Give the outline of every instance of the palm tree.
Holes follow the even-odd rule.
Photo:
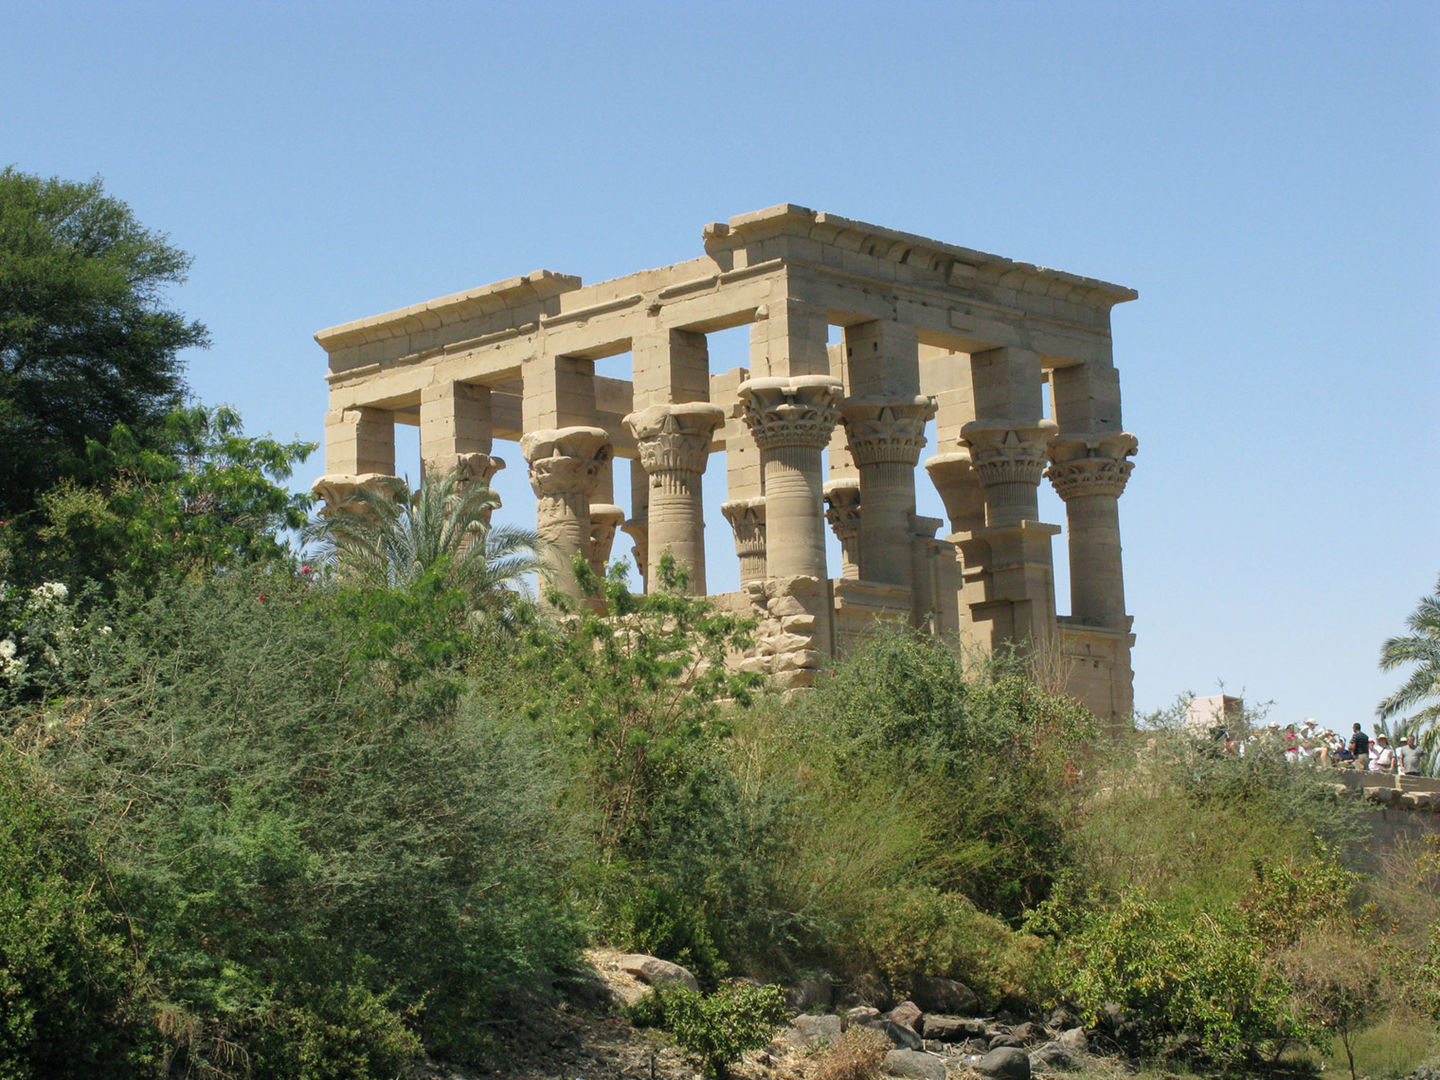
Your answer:
[[[1407,618],[1408,634],[1390,638],[1383,643],[1380,664],[1386,672],[1410,665],[1415,665],[1404,684],[1378,706],[1377,713],[1383,722],[1414,709],[1418,710],[1399,720],[1392,733],[1395,741],[1413,733],[1425,754],[1425,772],[1433,777],[1440,766],[1440,696],[1440,582],[1437,582],[1436,594],[1421,599],[1416,611]]]
[[[470,481],[460,469],[450,473],[425,475],[419,488],[411,489],[407,480],[397,479],[383,490],[361,489],[341,508],[313,526],[307,535],[319,545],[321,558],[336,566],[342,577],[364,589],[398,589],[412,585],[428,572],[438,571],[447,587],[465,590],[475,614],[509,626],[516,611],[516,601],[530,592],[523,581],[527,575],[545,572],[541,560],[542,540],[534,530],[490,523],[491,513],[501,502],[486,483]]]

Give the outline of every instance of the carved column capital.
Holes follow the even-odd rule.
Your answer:
[[[1117,497],[1122,494],[1134,465],[1127,458],[1138,450],[1138,440],[1130,433],[1114,433],[1106,435],[1074,436],[1056,436],[1049,441],[1050,465],[1046,473],[1060,497],[1067,502],[1073,498],[1098,495]]]
[[[841,405],[842,422],[845,426],[848,446],[857,466],[891,463],[915,467],[926,444],[925,424],[937,412],[935,399],[923,395],[904,399],[860,398],[846,399]]]
[[[599,577],[604,578],[612,549],[616,531],[624,523],[625,511],[617,505],[597,503],[590,506],[590,524],[589,547],[587,560],[593,572]]]
[[[861,492],[859,479],[843,478],[825,484],[826,518],[837,538],[843,545],[854,540],[858,535],[861,512]]]
[[[521,440],[521,450],[529,466],[531,485],[539,497],[588,496],[595,492],[602,466],[610,459],[611,446],[608,434],[603,429],[590,427],[570,427],[559,429],[547,429],[524,435]]]
[[[1027,484],[1038,487],[1047,462],[1047,443],[1057,430],[1054,422],[1046,420],[1019,423],[1006,421],[978,420],[965,424],[961,430],[961,442],[970,452],[971,462],[982,483],[987,487],[1008,484]]]
[[[323,503],[318,513],[324,518],[328,518],[340,511],[351,512],[363,515],[370,514],[361,497],[361,493],[368,491],[380,495],[386,495],[399,502],[402,483],[396,476],[379,473],[360,474],[328,474],[317,479],[312,486],[312,493]]]
[[[469,452],[455,454],[451,467],[457,474],[458,482],[466,487],[476,483],[484,483],[487,487],[496,474],[504,469],[506,464],[503,459],[486,453],[478,452]]]
[[[759,449],[763,451],[789,446],[799,446],[819,450],[827,444],[839,416],[838,406],[843,391],[841,383],[831,376],[811,375],[788,378],[761,378],[748,380],[739,386],[738,393],[745,420]]]
[[[727,502],[721,505],[721,512],[733,528],[736,552],[740,560],[740,575],[742,583],[762,579],[766,576],[765,569],[766,547],[766,509],[764,497]]]
[[[854,478],[843,478],[830,481],[825,486],[826,518],[841,546],[842,558],[842,577],[853,580],[860,579],[860,545],[862,521],[861,481]]]
[[[659,473],[677,471],[698,474],[704,472],[714,431],[724,422],[724,410],[717,406],[701,402],[654,405],[626,416],[623,422],[636,440],[640,462],[647,474],[653,477]]]

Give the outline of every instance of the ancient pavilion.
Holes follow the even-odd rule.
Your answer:
[[[968,648],[1023,642],[1061,657],[1069,690],[1107,721],[1123,722],[1132,711],[1131,616],[1126,613],[1117,507],[1138,441],[1124,431],[1110,327],[1111,306],[1137,297],[1131,289],[790,205],[781,205],[705,226],[702,257],[587,286],[576,277],[543,270],[324,330],[316,335],[329,360],[324,475],[314,488],[330,509],[396,473],[395,424],[418,425],[422,464],[487,482],[504,463],[492,455],[494,439],[518,440],[537,499],[538,528],[551,544],[557,587],[574,594],[573,558],[603,567],[618,527],[632,535],[646,588],[658,586],[649,567],[667,549],[688,568],[691,591],[706,593],[702,475],[713,452],[725,451],[729,499],[721,508],[740,561],[741,590],[715,599],[761,620],[755,650],[740,662],[786,686],[807,686],[819,668],[883,620],[902,620]],[[1047,477],[1064,502],[1071,588],[1069,615],[1057,615],[1051,543],[1063,526],[1038,521],[1038,485]],[[749,368],[712,372],[706,335],[742,325],[750,326]],[[948,522],[916,514],[917,471],[931,420],[940,452],[922,463],[945,506]],[[610,475],[613,456],[633,459],[628,507],[619,505]],[[595,361],[630,353],[631,379],[596,376]],[[826,567],[826,522],[842,544],[842,566]]]

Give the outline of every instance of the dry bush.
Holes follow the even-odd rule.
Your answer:
[[[878,1080],[883,1059],[891,1044],[884,1034],[871,1028],[851,1027],[831,1046],[815,1056],[812,1080]]]

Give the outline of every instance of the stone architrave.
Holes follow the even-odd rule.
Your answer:
[[[1070,564],[1072,616],[1084,624],[1128,631],[1129,623],[1125,608],[1118,502],[1134,466],[1128,458],[1139,449],[1136,436],[1124,432],[1100,435],[1056,436],[1049,441],[1050,466],[1045,473],[1066,505]]]
[[[859,520],[859,577],[863,580],[909,586],[912,578],[909,517],[916,511],[914,469],[925,446],[925,425],[936,412],[936,401],[922,395],[908,398],[849,398],[841,408],[850,452],[859,471],[861,495],[865,509]]]
[[[577,426],[542,430],[523,435],[520,449],[529,466],[530,481],[537,498],[537,530],[547,546],[547,560],[551,565],[554,586],[561,593],[578,599],[580,594],[573,567],[574,558],[582,556],[589,560],[591,532],[590,503],[598,485],[601,469],[610,460],[611,444],[608,434],[601,428]]]
[[[740,565],[740,582],[742,586],[764,580],[766,572],[766,524],[765,501],[763,497],[735,500],[722,504],[721,511],[731,526],[734,533],[736,551]]]
[[[587,560],[592,571],[601,579],[605,578],[616,532],[625,520],[625,511],[617,505],[604,503],[592,503],[590,507],[590,531]]]
[[[854,476],[828,481],[824,487],[824,497],[827,505],[826,518],[841,546],[842,558],[842,577],[851,580],[860,579],[859,545],[861,532],[862,507],[861,502],[861,481]]]
[[[646,578],[647,589],[653,591],[663,586],[654,571],[653,560],[669,550],[688,575],[688,593],[704,596],[706,589],[702,495],[702,479],[715,429],[722,425],[726,416],[720,407],[701,402],[654,405],[626,416],[623,422],[635,439],[640,463],[649,479],[647,562],[651,562]]]
[[[760,453],[766,503],[767,579],[807,576],[822,580],[826,579],[821,454],[839,417],[838,406],[843,392],[840,381],[827,375],[805,375],[788,378],[749,379],[737,389],[744,417]]]

